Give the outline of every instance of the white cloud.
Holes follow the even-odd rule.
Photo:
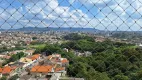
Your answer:
[[[5,28],[6,25],[8,29],[9,28],[12,26],[16,27],[19,26],[23,27],[28,26],[36,27],[34,26],[41,27],[85,27],[85,24],[87,24],[87,22],[86,20],[81,17],[83,17],[87,19],[89,19],[87,14],[85,14],[80,10],[79,9],[73,10],[70,11],[70,7],[60,6],[59,5],[57,0],[51,0],[37,1],[36,5],[34,5],[33,0],[30,0],[26,1],[25,6],[20,7],[17,12],[15,8],[10,8],[8,11],[10,12],[5,11],[1,14],[1,18],[2,17],[6,20],[7,20],[6,23],[4,24],[3,24],[4,22],[1,22],[5,20],[1,19],[0,19],[2,26],[2,28]],[[23,4],[25,1],[25,0],[23,0]],[[18,23],[15,22],[18,20]],[[9,23],[10,24],[6,24],[7,23]],[[22,2],[21,0],[20,2]],[[11,16],[12,14],[12,18]],[[24,14],[24,18],[23,16]],[[49,5],[46,5],[47,4]]]
[[[99,29],[100,26],[102,30],[106,28],[106,26],[108,30],[114,29],[112,30],[114,30],[118,28],[118,30],[138,30],[140,29],[140,25],[142,25],[142,20],[138,20],[141,18],[142,14],[142,1],[140,0],[78,0],[79,3],[80,1],[83,5],[88,6],[95,6],[93,5],[97,6],[98,12],[101,16],[102,13],[102,17],[97,19],[102,23],[96,26]],[[95,25],[95,23],[89,23],[92,25]],[[139,23],[139,25],[135,24],[135,22]],[[95,22],[97,20],[93,21]],[[131,27],[130,29],[128,28]],[[102,11],[99,11],[100,10]],[[112,22],[114,23],[111,23]],[[124,22],[126,23],[123,23]]]
[[[131,29],[135,30],[139,29],[139,25],[141,25],[142,25],[142,20],[139,20],[140,17],[141,19],[142,9],[142,1],[138,0],[94,0],[69,0],[69,1],[72,5],[77,2],[79,2],[83,4],[85,6],[94,6],[94,4],[96,5],[98,10],[99,16],[97,15],[91,15],[96,17],[90,17],[89,13],[91,12],[86,13],[80,9],[73,9],[73,10],[68,6],[59,6],[59,4],[57,0],[20,0],[20,2],[24,3],[24,6],[20,7],[18,10],[18,11],[14,8],[9,8],[5,11],[3,13],[3,9],[0,9],[1,16],[0,17],[0,26],[1,24],[3,28],[7,27],[10,28],[10,26],[18,27],[21,26],[21,27],[26,26],[31,26],[36,27],[34,26],[41,27],[91,27],[103,30],[105,29],[108,30],[116,30],[118,27],[118,30],[126,30],[130,28],[127,26],[132,26],[132,28]],[[136,21],[138,25],[135,24],[133,27],[132,24]],[[4,23],[5,19],[8,22]],[[130,14],[131,18],[129,20],[129,16]],[[19,22],[16,23],[17,19]],[[134,12],[137,10],[137,11],[135,14]],[[12,16],[12,17],[9,16],[13,15]],[[7,23],[9,23],[10,24],[6,24]],[[107,3],[107,7],[106,5]],[[24,18],[23,16],[24,14]]]

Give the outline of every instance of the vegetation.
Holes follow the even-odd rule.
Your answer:
[[[35,53],[40,53],[45,52],[49,54],[61,52],[62,49],[61,49],[59,45],[55,44],[45,44],[37,46],[36,45],[36,49]],[[34,46],[34,45],[33,44],[33,46]]]
[[[1,47],[0,50],[1,53],[7,51],[11,51],[18,50],[22,50],[26,48],[17,46],[15,48],[11,48],[7,49],[7,47],[3,46],[5,47]]]
[[[0,79],[1,80],[6,80],[8,78],[6,76],[2,76]]]
[[[6,60],[5,63],[1,64],[4,66],[4,65],[10,63],[8,62],[13,62],[19,60],[21,58],[26,56],[26,54],[22,52],[18,52],[20,53],[14,54],[12,55],[10,59]]]
[[[19,77],[17,74],[13,76],[8,79],[9,80],[17,80]]]
[[[46,45],[47,44],[36,44],[38,43],[29,45],[30,48],[34,48],[39,50],[44,48]]]
[[[20,52],[16,54],[13,54],[9,60],[9,61],[13,62],[19,60],[21,58],[26,56],[25,53],[21,52]]]
[[[137,32],[133,31],[135,32],[131,31],[119,31],[117,32],[113,32],[111,36],[111,37],[123,39],[133,39],[140,38],[141,40],[141,37],[142,33],[138,31]]]
[[[34,37],[31,38],[34,40],[36,40],[38,38],[34,36]]]
[[[68,58],[70,62],[70,64],[67,69],[67,74],[70,76],[75,77],[79,77],[84,78],[87,80],[95,80],[93,79],[100,80],[138,80],[142,79],[142,58],[142,49],[135,46],[136,45],[123,43],[117,42],[113,42],[109,40],[107,40],[103,42],[97,42],[90,40],[85,39],[87,38],[74,38],[77,36],[73,37],[72,38],[72,39],[76,39],[64,43],[60,45],[54,44],[47,44],[41,49],[40,47],[39,51],[37,48],[37,51],[43,52],[46,51],[51,54],[54,53],[59,53],[64,57]],[[91,56],[85,57],[81,57],[75,56],[72,50],[85,51],[90,51],[94,54]],[[69,52],[67,52],[63,51],[63,48],[68,48],[69,50]]]
[[[65,40],[79,40],[84,39],[90,41],[94,41],[94,38],[86,35],[84,34],[85,35],[74,33],[72,33],[63,37]]]

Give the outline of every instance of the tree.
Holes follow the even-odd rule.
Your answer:
[[[7,80],[7,77],[6,76],[2,76],[0,79],[1,80]]]
[[[114,78],[114,80],[129,80],[128,76],[120,75],[116,75]]]
[[[27,56],[24,54],[26,53],[20,52],[19,53],[12,55],[10,59],[9,58],[9,62],[13,61],[12,62],[19,60],[22,56],[23,57]]]
[[[140,71],[142,68],[142,64],[141,66],[142,60],[142,49],[138,48],[135,48],[135,46],[131,44],[127,44],[118,42],[113,42],[109,40],[107,40],[103,42],[96,42],[92,40],[94,39],[89,36],[77,34],[73,34],[72,37],[67,36],[68,40],[67,38],[68,41],[60,45],[56,44],[45,44],[47,45],[43,47],[39,47],[38,45],[37,51],[42,52],[46,52],[49,54],[58,53],[62,55],[60,56],[67,58],[69,61],[69,66],[67,66],[67,72],[68,76],[75,77],[79,77],[83,78],[87,80],[128,80],[134,80],[135,78],[138,80],[142,78],[142,71]],[[80,52],[89,51],[93,53],[93,55],[88,57],[82,57],[74,56],[76,55],[72,52],[77,51],[76,50]],[[63,51],[63,48],[67,48],[70,49],[69,52],[67,52]],[[15,59],[19,56],[20,56],[21,58],[22,54],[20,55],[15,55],[13,56]],[[71,52],[71,49],[72,50],[74,51]]]
[[[17,80],[19,77],[17,74],[13,76],[8,79],[9,80]]]
[[[105,61],[99,60],[95,60],[97,61],[92,61],[92,65],[94,68],[95,70],[96,68],[96,71],[102,72],[106,71],[106,66],[104,62]]]
[[[67,34],[69,35],[64,36],[64,39],[69,40],[78,40],[82,39],[82,35],[80,35],[76,33],[70,33],[72,34]]]
[[[36,40],[38,38],[36,37],[32,37],[33,40]]]
[[[69,40],[85,40],[89,41],[94,42],[95,40],[93,37],[85,35],[86,34],[82,35],[84,34],[72,33],[70,34],[69,34],[63,37],[64,39]]]

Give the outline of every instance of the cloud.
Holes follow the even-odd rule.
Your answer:
[[[85,19],[82,19],[82,16],[86,18],[88,18],[88,15],[83,13],[82,11],[78,9],[72,10],[70,12],[70,7],[63,6],[59,6],[59,4],[57,0],[46,0],[38,1],[34,6],[33,0],[21,0],[19,1],[24,3],[24,6],[21,6],[18,10],[14,8],[8,8],[6,12],[5,10],[1,15],[0,23],[2,28],[10,28],[14,26],[14,28],[17,28],[19,26],[23,27],[27,26],[36,27],[84,27],[83,24],[85,25]],[[0,12],[2,12],[2,9],[0,9]],[[5,21],[6,19],[6,22],[2,22]],[[26,3],[24,2],[26,1]]]
[[[142,27],[139,26],[142,25],[142,20],[140,20],[142,16],[142,1],[140,0],[78,0],[79,3],[83,4],[83,6],[88,6],[86,7],[90,6],[93,7],[93,6],[97,8],[98,14],[102,16],[96,19],[100,20],[97,22],[102,23],[96,26],[98,29],[99,27],[103,30],[104,29],[113,30],[111,29],[116,30],[116,29],[121,30],[138,30]],[[96,24],[90,23],[91,24],[95,25]],[[71,3],[72,5],[75,3]],[[99,15],[95,15],[96,17]]]
[[[138,0],[92,0],[69,0],[70,3],[72,6],[66,6],[61,5],[58,1],[59,0],[16,0],[20,2],[20,4],[18,5],[24,4],[23,6],[15,7],[11,7],[5,8],[10,4],[5,1],[1,2],[8,5],[1,5],[0,12],[1,16],[0,17],[0,26],[3,28],[10,28],[14,26],[14,28],[25,27],[29,26],[34,27],[81,27],[85,28],[86,27],[90,27],[102,30],[138,30],[140,29],[140,25],[142,25],[142,20],[140,19],[142,14],[142,1]],[[76,6],[76,2],[84,6],[77,8],[75,7],[74,8],[72,7],[73,6]],[[6,8],[6,11],[3,10]],[[87,10],[85,12],[84,8],[85,9]],[[19,4],[17,3],[15,2],[15,4]],[[131,28],[128,27],[131,26]],[[89,9],[89,13],[88,11]]]

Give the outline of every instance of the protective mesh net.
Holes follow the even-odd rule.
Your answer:
[[[0,80],[141,80],[142,78],[142,57],[142,40],[141,42],[142,36],[141,28],[142,22],[142,0],[0,0],[0,53]]]

